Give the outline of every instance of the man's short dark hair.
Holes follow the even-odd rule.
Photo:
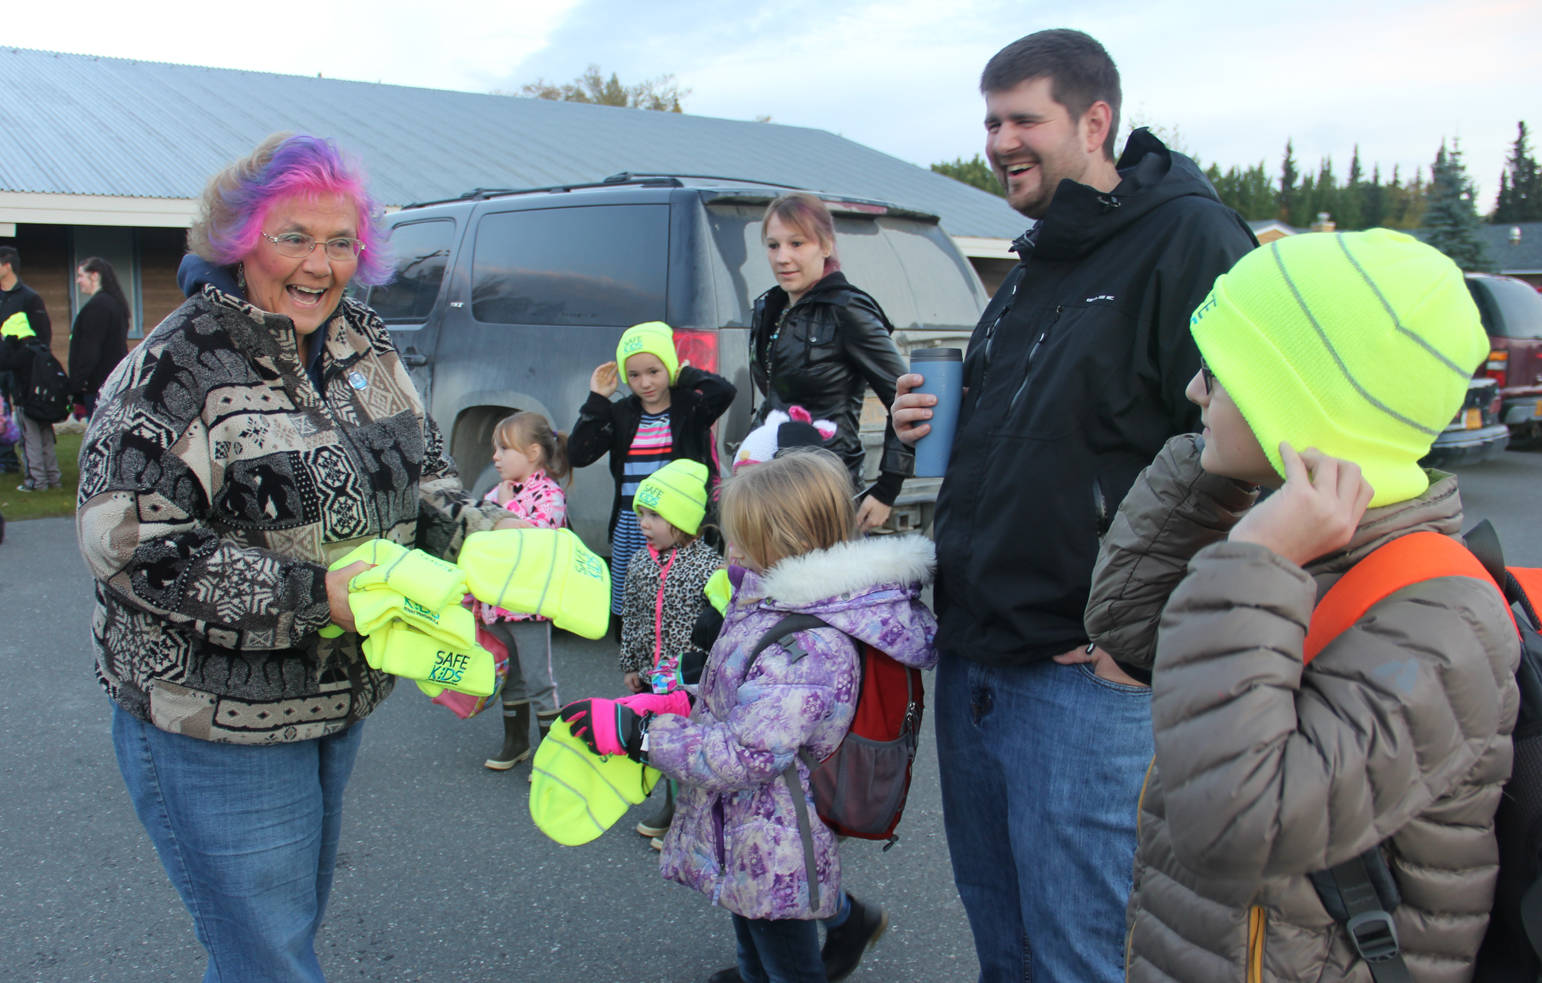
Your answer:
[[[981,93],[1005,92],[1027,81],[1044,77],[1051,78],[1051,98],[1067,108],[1073,122],[1078,121],[1094,102],[1103,101],[1110,106],[1112,118],[1103,149],[1108,160],[1114,160],[1114,143],[1118,129],[1121,104],[1121,88],[1117,67],[1099,42],[1083,32],[1067,29],[1053,29],[1034,33],[1009,44],[992,57],[982,73],[980,84]]]
[[[0,246],[0,265],[6,265],[10,266],[12,273],[19,276],[20,270],[20,257],[19,253],[15,248],[7,246]]]

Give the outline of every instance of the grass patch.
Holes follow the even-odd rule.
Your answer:
[[[78,478],[78,455],[82,434],[78,429],[56,429],[56,452],[60,467],[62,487],[45,491],[21,492],[16,489],[23,482],[23,475],[10,472],[0,473],[0,511],[8,522],[36,518],[74,516]],[[19,444],[16,449],[20,457]]]

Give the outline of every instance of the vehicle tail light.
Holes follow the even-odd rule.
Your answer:
[[[1488,359],[1484,366],[1483,373],[1486,377],[1493,379],[1501,388],[1507,384],[1508,364],[1508,351],[1500,349],[1493,349],[1489,354]]]
[[[689,331],[675,330],[673,337],[676,350],[682,364],[688,361],[690,365],[710,372],[717,372],[719,363],[718,350],[718,333],[710,331]]]

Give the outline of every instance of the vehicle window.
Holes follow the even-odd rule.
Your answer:
[[[398,224],[391,232],[390,245],[396,256],[395,279],[388,285],[371,288],[366,301],[385,322],[420,322],[426,319],[433,307],[443,283],[455,231],[455,223],[450,218]]]
[[[973,269],[957,249],[946,249],[937,241],[946,235],[939,230],[910,220],[884,218],[879,221],[886,233],[885,237],[899,259],[915,305],[915,321],[920,326],[951,327],[964,326],[972,329],[982,310],[986,299]]]
[[[581,206],[487,213],[477,227],[472,273],[472,314],[481,322],[575,326],[624,326],[665,317],[668,252],[668,204]]]
[[[1496,277],[1468,281],[1469,288],[1474,294],[1485,320],[1485,327],[1490,334],[1527,339],[1542,339],[1542,295],[1526,283],[1513,279]]]

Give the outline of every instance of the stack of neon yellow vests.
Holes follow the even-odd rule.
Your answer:
[[[477,644],[474,614],[461,604],[467,591],[465,574],[454,564],[386,540],[370,540],[333,564],[334,570],[362,560],[375,565],[350,580],[349,605],[370,667],[414,680],[427,695],[436,696],[446,688],[477,696],[490,696],[497,686],[493,655]]]
[[[448,689],[476,696],[491,696],[497,685],[494,656],[476,642],[475,615],[462,604],[465,594],[507,610],[544,616],[562,628],[590,638],[602,638],[608,625],[610,582],[607,566],[568,529],[510,529],[470,534],[456,565],[390,541],[372,539],[332,564],[334,570],[362,561],[374,565],[349,581],[349,605],[370,667],[414,680],[431,698]],[[322,634],[339,635],[341,630],[329,625]]]

